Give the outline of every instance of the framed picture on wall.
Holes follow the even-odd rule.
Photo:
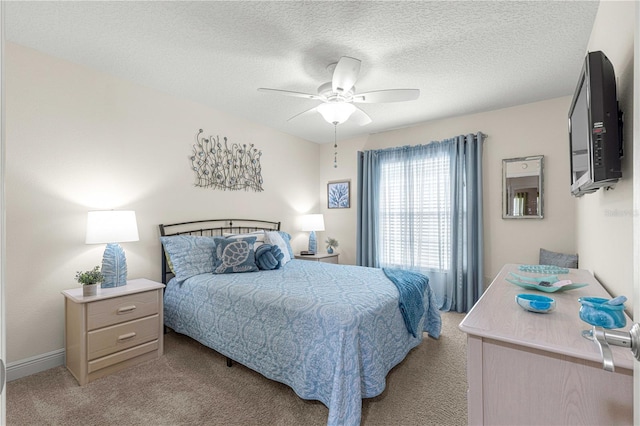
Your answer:
[[[350,208],[350,180],[345,180],[343,181],[335,181],[327,183],[327,191],[328,207],[329,209],[340,208]]]

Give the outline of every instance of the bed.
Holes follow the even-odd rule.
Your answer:
[[[422,310],[417,318],[418,332],[412,335],[399,307],[400,291],[381,269],[292,259],[276,269],[237,273],[193,272],[189,278],[177,271],[174,276],[168,262],[180,258],[166,253],[174,235],[207,243],[216,236],[227,235],[225,240],[218,239],[216,250],[231,238],[245,238],[249,235],[267,234],[266,243],[272,243],[268,237],[278,233],[286,243],[282,249],[292,257],[290,245],[278,222],[235,220],[214,220],[161,225],[163,281],[167,284],[164,297],[165,325],[178,333],[185,334],[225,356],[254,370],[268,378],[289,385],[302,399],[319,400],[329,408],[327,425],[359,425],[361,420],[362,399],[377,396],[384,390],[386,374],[405,358],[409,351],[422,341],[422,330],[435,338],[439,337],[441,325],[439,312],[428,284],[422,293]],[[200,256],[200,263],[210,262],[208,256]]]

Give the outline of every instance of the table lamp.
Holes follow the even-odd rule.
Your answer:
[[[302,216],[301,223],[301,230],[304,231],[310,232],[309,238],[308,251],[314,254],[317,252],[317,241],[315,231],[325,231],[323,215],[321,214],[310,214]]]
[[[86,244],[107,244],[103,257],[102,266],[101,271],[104,277],[101,287],[105,288],[123,286],[127,284],[127,270],[125,254],[123,248],[117,243],[137,241],[139,240],[135,211],[120,211],[110,210],[108,211],[92,211],[88,212],[86,232]]]

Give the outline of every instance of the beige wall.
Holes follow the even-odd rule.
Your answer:
[[[620,2],[606,1],[600,3],[588,47],[589,51],[602,50],[612,62],[616,73],[618,94],[620,106],[624,113],[624,156],[622,164],[623,177],[613,190],[600,190],[595,193],[586,195],[577,200],[576,213],[576,221],[577,249],[580,255],[580,266],[592,270],[600,282],[614,295],[625,295],[631,299],[633,294],[633,214],[633,188],[633,74],[634,21],[636,2]]]
[[[418,126],[372,135],[339,143],[339,167],[335,170],[332,165],[333,146],[323,145],[321,176],[321,182],[339,179],[350,179],[355,183],[357,179],[356,151],[360,150],[426,143],[459,135],[481,131],[488,136],[484,146],[483,164],[484,170],[485,276],[491,280],[505,263],[537,263],[539,247],[570,253],[575,253],[575,200],[570,194],[567,117],[570,96],[500,110],[430,122]],[[544,220],[502,219],[501,188],[502,159],[527,156],[544,154]],[[355,264],[356,189],[352,193],[352,208],[347,211],[325,210],[326,233],[340,240],[341,262]],[[322,205],[326,207],[326,194]]]
[[[6,242],[6,306],[8,362],[19,360],[62,349],[64,332],[62,290],[77,286],[74,277],[76,271],[89,269],[100,263],[104,245],[84,245],[86,212],[95,209],[134,209],[137,214],[140,242],[122,244],[127,254],[129,278],[145,277],[160,280],[158,224],[194,219],[237,217],[282,220],[283,228],[294,235],[294,246],[303,245],[306,237],[293,225],[299,214],[318,210],[319,146],[315,144],[219,112],[195,103],[169,96],[8,42],[6,49]],[[262,151],[263,192],[223,191],[194,187],[194,176],[188,160],[197,131],[201,128],[208,134],[227,136],[231,142],[252,143]]]
[[[580,267],[590,269],[614,296],[623,294],[632,299],[633,261],[632,227],[633,207],[632,187],[633,127],[633,47],[635,2],[606,1],[600,3],[588,50],[603,50],[614,64],[618,81],[618,96],[625,115],[625,156],[623,160],[623,177],[614,190],[601,191],[578,198],[570,197],[567,121],[567,114],[571,96],[489,112],[435,121],[412,127],[345,141],[339,144],[340,161],[337,170],[332,167],[333,146],[322,146],[321,184],[338,179],[351,179],[355,185],[357,173],[356,151],[404,145],[413,145],[479,131],[488,135],[483,159],[485,200],[484,212],[485,228],[485,276],[492,279],[504,263],[537,263],[539,247],[569,253],[579,253]],[[544,220],[501,220],[501,159],[538,154],[544,155]],[[327,233],[340,241],[341,263],[355,263],[356,191],[352,188],[352,208],[347,211],[326,210],[326,193],[323,202]]]

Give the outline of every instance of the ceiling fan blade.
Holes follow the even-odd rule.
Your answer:
[[[389,90],[380,90],[357,94],[353,96],[353,102],[362,103],[381,103],[398,102],[414,100],[418,98],[420,94],[420,89],[391,89]]]
[[[352,114],[349,119],[351,120],[351,119],[359,125],[362,126],[366,125],[372,122],[371,118],[361,109],[357,107],[356,108],[356,109]]]
[[[310,115],[315,112],[316,112],[317,108],[317,106],[302,112],[293,116],[286,121],[288,121]]]
[[[334,70],[332,80],[332,90],[337,93],[347,93],[354,86],[359,74],[361,65],[361,61],[354,58],[344,56],[341,57]]]
[[[261,92],[274,93],[283,95],[303,98],[317,100],[323,100],[323,98],[318,95],[311,94],[291,91],[277,89],[261,88],[256,89]]]

